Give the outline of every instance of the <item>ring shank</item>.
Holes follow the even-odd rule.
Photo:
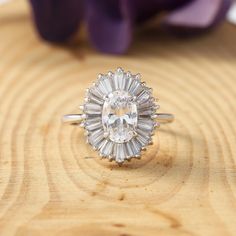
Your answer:
[[[156,119],[159,123],[166,124],[164,123],[169,123],[173,122],[175,118],[173,114],[167,113],[157,113],[156,115]]]
[[[74,125],[79,125],[83,120],[84,119],[83,114],[67,114],[66,116],[65,114],[62,118],[62,122],[67,123]]]
[[[84,114],[67,114],[62,117],[62,122],[71,124],[75,125],[79,125],[84,119]],[[156,113],[154,117],[158,122],[163,124],[173,122],[174,120],[174,116],[173,114],[165,113]]]

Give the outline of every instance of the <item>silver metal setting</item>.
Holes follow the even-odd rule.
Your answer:
[[[159,106],[152,94],[152,89],[147,87],[145,82],[142,82],[140,74],[133,75],[129,72],[125,72],[120,67],[114,73],[110,72],[104,75],[100,74],[97,80],[92,87],[86,90],[85,103],[80,107],[82,114],[68,114],[63,116],[62,121],[69,124],[78,125],[84,128],[87,137],[87,141],[93,148],[99,152],[100,156],[106,158],[111,161],[114,160],[119,164],[132,158],[140,158],[141,151],[145,150],[147,146],[152,144],[152,136],[155,130],[162,123],[168,123],[174,121],[174,115],[165,113],[157,113]]]

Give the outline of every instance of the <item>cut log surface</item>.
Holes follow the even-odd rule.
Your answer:
[[[227,236],[236,234],[236,79],[236,28],[225,23],[215,31],[199,38],[180,40],[167,36],[150,26],[137,33],[135,41],[127,55],[121,56],[110,56],[97,53],[83,37],[70,46],[57,46],[46,43],[39,39],[31,21],[30,12],[26,2],[19,0],[0,7],[0,192],[0,236],[7,236],[55,236],[142,236]],[[84,92],[96,79],[98,73],[105,73],[110,70],[114,70],[119,66],[134,73],[141,73],[148,86],[152,87],[161,107],[160,111],[175,113],[176,119],[174,123],[161,126],[154,138],[154,144],[147,149],[140,160],[133,160],[120,166],[101,158],[86,144],[83,129],[61,124],[61,116],[66,113],[80,112],[77,107],[83,103]]]

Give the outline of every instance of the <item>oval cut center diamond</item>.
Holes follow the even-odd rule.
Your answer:
[[[126,91],[117,90],[109,94],[106,99],[103,106],[102,117],[102,122],[104,129],[106,135],[113,141],[119,143],[123,143],[128,141],[135,135],[135,131],[137,124],[138,116],[137,111],[137,107],[136,103],[132,100],[132,96]]]

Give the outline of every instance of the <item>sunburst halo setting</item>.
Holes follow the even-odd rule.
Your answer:
[[[107,158],[110,160],[114,160],[118,163],[122,163],[126,160],[129,160],[134,157],[139,158],[142,150],[144,150],[146,146],[152,143],[152,136],[155,128],[159,125],[155,120],[156,111],[159,107],[155,102],[151,89],[147,87],[145,83],[140,81],[140,74],[133,75],[129,72],[124,72],[120,67],[114,73],[110,72],[104,75],[99,75],[97,80],[90,89],[87,90],[84,105],[80,107],[85,115],[85,120],[80,124],[86,129],[87,141],[93,148],[99,152],[100,156]]]

